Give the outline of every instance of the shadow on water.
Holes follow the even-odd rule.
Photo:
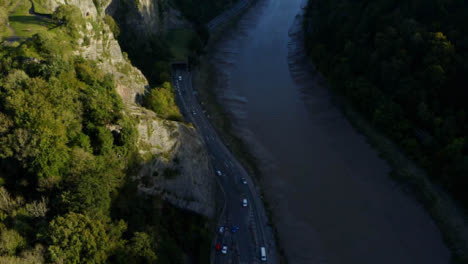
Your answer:
[[[333,97],[320,76],[306,58],[302,43],[301,16],[296,16],[303,6],[302,0],[262,0],[242,18],[237,26],[226,32],[214,49],[211,60],[217,70],[216,92],[219,99],[233,119],[235,133],[248,143],[253,153],[260,161],[262,176],[261,183],[273,213],[273,219],[288,261],[295,264],[334,263],[403,263],[448,263],[450,256],[433,221],[420,204],[403,192],[397,184],[388,178],[390,168],[366,142],[365,138],[356,132],[333,102]]]

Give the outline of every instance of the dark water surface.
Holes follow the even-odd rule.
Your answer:
[[[305,63],[297,32],[300,24],[295,18],[301,10],[302,0],[264,0],[249,11],[236,28],[230,30],[218,44],[212,59],[219,71],[218,95],[235,120],[236,132],[248,142],[256,156],[260,159],[263,172],[262,187],[273,210],[274,222],[287,258],[291,264],[337,263],[392,263],[449,263],[449,253],[441,238],[439,231],[430,217],[414,199],[403,192],[397,184],[388,178],[390,168],[353,128],[331,100],[330,93]]]

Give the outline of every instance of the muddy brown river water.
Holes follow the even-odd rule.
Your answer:
[[[262,0],[245,14],[237,26],[227,32],[218,43],[211,60],[219,68],[217,91],[219,98],[233,117],[236,133],[246,141],[260,161],[263,174],[261,182],[267,200],[273,211],[273,220],[287,259],[292,264],[341,263],[387,263],[391,264],[422,263],[449,263],[450,255],[435,224],[428,214],[412,197],[401,190],[397,183],[388,178],[390,167],[351,125],[333,102],[331,95],[314,72],[305,62],[300,43],[300,22],[295,16],[300,13],[303,0]]]

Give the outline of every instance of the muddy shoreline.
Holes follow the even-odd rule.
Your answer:
[[[289,263],[448,263],[449,253],[443,244],[437,227],[421,205],[402,191],[396,183],[388,179],[390,168],[368,144],[363,136],[356,132],[333,101],[333,97],[322,80],[305,57],[301,44],[300,17],[296,17],[301,5],[299,0],[288,2],[272,0],[260,2],[245,14],[236,26],[226,31],[213,48],[209,58],[215,69],[215,93],[219,102],[232,120],[232,132],[244,141],[257,160],[261,171],[260,183],[272,213],[272,218],[277,229],[281,246]],[[277,21],[275,16],[285,17],[286,9],[289,13],[283,21]]]

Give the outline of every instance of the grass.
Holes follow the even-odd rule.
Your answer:
[[[33,4],[34,2],[35,11],[36,13],[43,14],[52,14],[54,10],[47,6],[46,2],[48,1],[44,0],[32,0]]]
[[[29,10],[31,7],[31,2],[27,0],[19,0],[19,4],[14,11],[9,17],[10,26],[14,29],[16,36],[20,37],[21,39],[25,39],[30,37],[37,33],[46,31],[50,29],[56,25],[49,19],[39,17],[29,14]]]
[[[176,60],[183,60],[187,59],[187,58],[190,53],[190,47],[189,49],[190,41],[196,36],[196,32],[190,29],[176,29],[168,32],[166,36],[166,40]]]

